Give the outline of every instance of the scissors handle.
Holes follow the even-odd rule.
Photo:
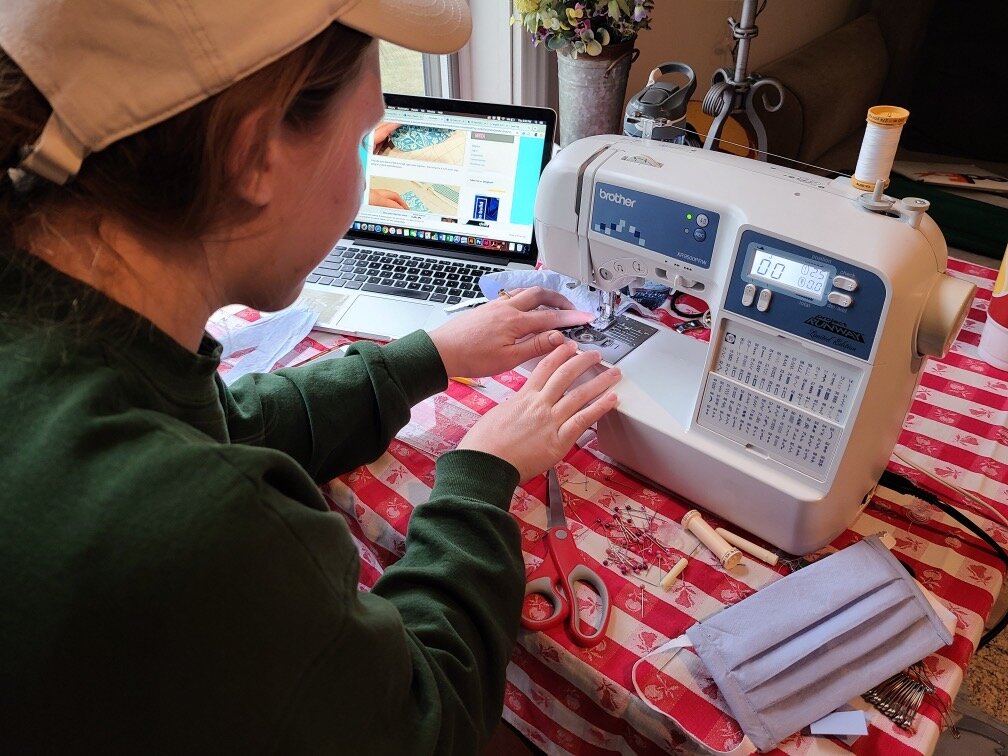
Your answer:
[[[524,595],[538,594],[551,604],[552,612],[545,618],[537,619],[530,617],[523,611],[521,619],[523,625],[529,629],[540,630],[550,628],[567,619],[569,633],[574,642],[583,647],[595,646],[604,636],[611,610],[608,592],[605,584],[596,572],[582,562],[580,552],[565,527],[556,527],[547,532],[549,551],[548,558],[530,574]],[[603,612],[602,622],[590,632],[583,632],[579,613],[573,604],[575,595],[574,588],[579,581],[587,584],[598,596]]]
[[[581,562],[567,576],[566,585],[573,587],[575,583],[582,582],[590,586],[597,595],[602,609],[602,617],[599,625],[595,627],[581,621],[576,607],[571,610],[568,625],[568,630],[575,643],[586,648],[594,646],[602,640],[608,625],[611,609],[608,592],[605,584],[596,572]],[[582,626],[591,627],[591,632],[582,631]]]
[[[551,605],[551,613],[543,618],[534,618],[522,611],[521,622],[524,627],[534,630],[542,630],[550,628],[562,622],[567,616],[570,610],[570,603],[559,589],[560,584],[557,569],[550,552],[545,560],[529,575],[525,590],[525,596],[536,595],[541,597]]]

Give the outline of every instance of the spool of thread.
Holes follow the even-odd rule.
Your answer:
[[[705,521],[697,510],[690,510],[683,516],[681,524],[697,537],[715,556],[726,569],[732,569],[738,564],[742,556],[741,552],[727,542]]]
[[[987,318],[983,327],[978,348],[979,355],[988,363],[1003,370],[1008,370],[1008,246],[1006,248],[987,310]]]
[[[777,564],[778,560],[778,555],[736,534],[721,528],[716,528],[714,531],[730,544],[753,557],[762,561],[772,566]]]
[[[661,587],[666,591],[670,590],[672,585],[676,579],[684,570],[688,563],[687,559],[685,557],[681,557],[662,579],[660,582]]]
[[[883,180],[884,186],[888,186],[890,173],[903,126],[909,117],[909,111],[902,107],[880,105],[869,108],[867,115],[867,126],[855,170],[851,182],[854,187],[866,191],[873,191],[878,180]]]

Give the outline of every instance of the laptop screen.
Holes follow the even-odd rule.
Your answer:
[[[511,261],[534,263],[537,256],[533,231],[533,212],[540,175],[552,153],[556,114],[548,108],[482,103],[448,99],[386,94],[386,117],[361,147],[367,185],[362,205],[349,234],[355,238],[394,241],[439,251],[470,253],[505,264]]]

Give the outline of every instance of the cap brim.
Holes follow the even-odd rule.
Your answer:
[[[471,34],[471,17],[467,6],[457,0],[361,0],[339,14],[338,20],[345,25],[399,46],[426,53],[443,54],[455,52],[466,44]]]

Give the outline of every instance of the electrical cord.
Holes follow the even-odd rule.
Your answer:
[[[974,534],[991,547],[1008,568],[1008,554],[990,535],[958,509],[941,500],[934,494],[922,488],[911,480],[899,474],[886,470],[880,478],[879,483],[895,492],[916,497],[934,506],[954,519],[967,530]],[[981,636],[977,649],[978,651],[983,648],[1001,632],[1008,623],[1008,611],[991,628]]]
[[[922,466],[916,464],[895,450],[892,456],[905,465],[928,477],[940,485],[951,489],[964,498],[969,500],[979,508],[985,510],[989,517],[996,519],[1008,528],[1008,519],[999,511],[979,497],[947,480],[943,480]]]

